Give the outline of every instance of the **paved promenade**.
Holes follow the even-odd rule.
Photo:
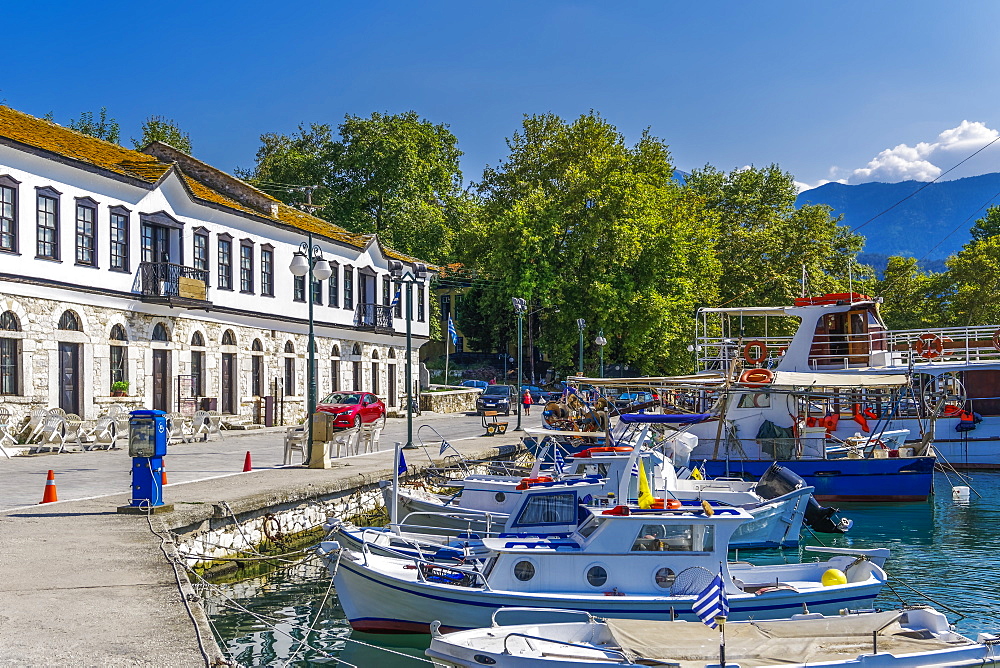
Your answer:
[[[236,510],[313,498],[343,488],[354,480],[391,477],[393,440],[405,440],[405,420],[389,420],[379,453],[335,460],[333,469],[272,468],[282,463],[282,432],[227,433],[221,440],[172,446],[165,462],[170,484],[165,489],[165,502],[174,504],[175,512],[151,517],[117,515],[115,508],[128,503],[130,458],[121,451],[63,454],[0,460],[0,662],[4,666],[198,666],[222,660],[210,635],[202,642],[209,659],[205,660],[195,629],[207,629],[200,605],[185,606],[183,593],[192,593],[183,572],[178,575],[166,556],[174,551],[166,531],[209,518],[215,503],[227,502]],[[495,446],[517,444],[517,435],[481,438],[482,427],[476,417],[423,415],[414,425],[432,424],[465,455],[482,455]],[[14,507],[40,500],[46,470],[56,470],[60,499],[96,497],[27,507]],[[416,466],[438,456],[436,441],[423,450],[408,451],[407,460]],[[241,474],[243,455],[249,450],[259,470]],[[525,420],[525,426],[537,425],[537,415]]]

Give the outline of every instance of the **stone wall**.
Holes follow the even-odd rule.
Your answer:
[[[425,392],[420,395],[420,410],[442,413],[472,412],[476,410],[475,401],[482,391],[475,389],[463,389],[438,392]]]

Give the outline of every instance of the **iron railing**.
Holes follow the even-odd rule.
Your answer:
[[[208,300],[207,284],[208,278],[208,271],[166,262],[141,262],[139,268],[141,283],[141,294],[146,297],[172,297],[194,299],[204,301]]]
[[[393,307],[388,305],[381,305],[373,303],[360,303],[356,306],[355,317],[355,326],[362,328],[380,330],[393,330]]]

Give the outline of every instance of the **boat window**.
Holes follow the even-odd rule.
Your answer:
[[[632,551],[649,551],[662,552],[666,551],[701,552],[710,551],[714,548],[713,527],[709,525],[644,524],[639,532],[632,547]]]
[[[495,501],[498,503],[502,503],[504,502],[506,497],[504,493],[502,492],[497,492],[495,495]]]
[[[516,525],[539,524],[576,524],[577,505],[575,492],[567,493],[540,494],[533,496],[527,500],[516,521]]]
[[[770,397],[770,393],[744,393],[741,397],[738,406],[740,408],[765,408],[770,407],[771,403]]]
[[[609,468],[608,464],[597,464],[580,462],[578,463],[574,472],[577,475],[583,476],[588,475],[598,475],[602,477],[607,477]]]
[[[606,569],[598,564],[589,568],[586,575],[589,584],[594,587],[602,587],[607,582],[608,576]]]
[[[528,561],[521,561],[514,565],[514,575],[517,580],[522,581],[527,581],[533,578],[535,573],[534,565]]]
[[[678,577],[673,571],[668,568],[660,568],[653,577],[656,582],[656,586],[662,589],[670,589],[674,584],[674,580]]]
[[[593,515],[586,520],[582,526],[578,529],[578,533],[584,538],[588,538],[599,526],[601,521],[598,517]]]

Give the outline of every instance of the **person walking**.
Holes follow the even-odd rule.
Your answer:
[[[532,404],[532,398],[529,390],[526,388],[522,397],[522,403],[525,415],[530,415],[530,407]]]

